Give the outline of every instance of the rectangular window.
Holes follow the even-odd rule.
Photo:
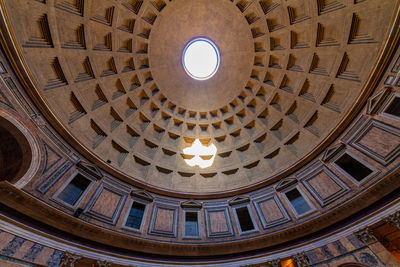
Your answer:
[[[71,204],[69,205],[74,206],[78,200],[80,198],[91,182],[90,180],[79,174],[72,179],[72,180],[63,190],[58,196],[58,198],[66,203]]]
[[[359,182],[361,181],[372,173],[374,171],[370,169],[349,155],[350,154],[344,153],[340,158],[335,161],[336,166],[337,165],[347,173]]]
[[[298,190],[298,189],[295,188],[285,193],[285,194],[287,198],[288,199],[298,215],[301,215],[311,210],[311,208],[307,202]]]
[[[185,212],[185,236],[188,236],[195,237],[199,236],[198,223],[198,213],[196,212]]]
[[[395,97],[389,106],[386,108],[385,113],[387,113],[395,116],[400,117],[400,97]]]
[[[241,207],[235,209],[241,230],[241,232],[247,232],[245,231],[255,230],[254,225],[247,207]]]
[[[125,225],[128,227],[129,227],[140,230],[140,229],[142,222],[146,205],[138,202],[133,202],[132,206]]]

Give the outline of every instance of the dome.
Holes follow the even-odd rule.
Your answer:
[[[338,256],[353,255],[357,262],[374,267],[400,258],[383,240],[383,232],[399,230],[388,218],[398,218],[398,180],[400,143],[399,98],[399,3],[394,0],[103,0],[4,0],[1,4],[1,54],[0,128],[1,132],[0,189],[6,198],[0,201],[4,214],[4,226],[0,223],[0,231],[53,250],[54,265],[113,266],[172,264],[186,264],[238,266],[264,264],[271,266],[305,266],[323,264],[353,264],[352,261],[340,261]],[[10,238],[0,254],[18,260],[35,263],[36,257],[5,252]],[[374,237],[374,242],[363,240],[361,229]],[[49,257],[45,261],[36,264],[52,266]],[[29,232],[13,231],[13,225]],[[339,241],[346,249],[334,248]]]

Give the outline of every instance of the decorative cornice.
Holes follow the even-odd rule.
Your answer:
[[[187,200],[189,201],[185,201],[181,202],[181,207],[184,208],[188,208],[201,209],[202,207],[202,203],[194,200]]]
[[[345,144],[341,143],[338,143],[326,149],[323,155],[322,160],[322,161],[326,163],[328,162],[336,155],[345,148]]]
[[[292,177],[288,177],[290,178],[286,178],[282,180],[277,184],[279,185],[276,185],[275,189],[278,191],[280,191],[292,185],[297,183],[298,182],[296,178]]]
[[[247,196],[237,196],[233,198],[229,201],[228,200],[229,205],[236,205],[249,202],[250,200],[251,199]]]
[[[80,161],[77,165],[79,169],[80,169],[84,172],[85,172],[98,179],[100,179],[104,176],[103,175],[98,167],[94,164],[82,161]]]
[[[391,87],[385,87],[383,90],[374,95],[370,98],[369,99],[367,105],[367,109],[366,113],[370,115],[373,115],[377,113],[381,107],[382,105],[388,97],[392,90]]]
[[[131,196],[132,196],[143,199],[144,200],[151,202],[154,200],[154,197],[146,191],[144,190],[134,190],[131,192]]]

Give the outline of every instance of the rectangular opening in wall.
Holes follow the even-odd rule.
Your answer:
[[[58,196],[58,198],[64,202],[74,206],[78,200],[80,198],[91,182],[90,180],[79,174],[72,179],[72,180],[63,190]]]
[[[395,116],[400,117],[400,97],[395,97],[389,106],[386,108],[385,113],[390,114]]]
[[[185,212],[185,236],[190,236],[195,237],[199,236],[198,225],[198,213],[196,212]]]
[[[250,231],[251,230],[255,230],[254,225],[247,207],[241,207],[235,209],[239,222],[240,227],[242,232]]]
[[[146,205],[138,202],[133,202],[131,209],[126,222],[125,226],[139,230],[140,230],[143,218]]]
[[[372,173],[373,171],[348,154],[344,153],[340,158],[335,161],[335,165],[336,164],[347,173],[359,182],[361,181]]]
[[[287,198],[288,199],[298,215],[301,215],[311,210],[311,208],[299,191],[295,188],[285,193]]]

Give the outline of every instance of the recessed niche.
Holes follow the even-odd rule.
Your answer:
[[[186,238],[193,237],[199,237],[199,214],[197,211],[193,211],[191,212],[187,211],[184,213],[185,219],[184,217],[185,222],[184,224],[185,226],[184,235]]]
[[[362,163],[347,153],[344,153],[343,155],[338,158],[335,162],[335,165],[339,166],[340,168],[341,169],[357,181],[360,182],[374,173],[374,170],[366,166]]]
[[[254,226],[254,225],[247,207],[243,207],[235,209],[239,222],[239,227],[240,225],[241,232],[245,232],[250,231],[255,229]]]

